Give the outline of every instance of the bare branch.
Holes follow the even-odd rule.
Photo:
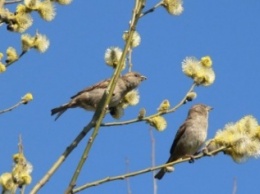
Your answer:
[[[0,0],[0,12],[2,8],[3,10],[3,5],[5,4],[5,0]]]
[[[150,132],[151,144],[151,161],[152,167],[153,167],[157,166],[155,164],[155,155],[156,157],[155,150],[155,139],[153,133],[153,129],[154,128],[150,127],[149,132]],[[153,194],[157,194],[157,180],[153,178],[155,176],[156,172],[154,171],[152,172],[153,184]]]
[[[33,188],[30,193],[30,194],[34,194],[38,192],[38,190],[46,184],[46,183],[56,171],[69,155],[77,146],[79,142],[83,139],[88,132],[89,131],[93,128],[94,125],[91,121],[80,133],[74,140],[66,149],[63,153],[53,165],[49,170],[43,177]]]
[[[0,115],[1,114],[11,111],[19,106],[24,103],[22,100],[20,101],[16,104],[11,107],[4,110],[0,111]]]
[[[5,6],[7,4],[12,4],[22,2],[22,0],[9,0],[4,2]]]
[[[21,53],[17,59],[11,62],[6,61],[8,62],[6,62],[6,67],[8,67],[13,64],[17,61],[26,53],[28,52],[26,51],[25,51],[21,52]]]
[[[132,194],[130,183],[130,179],[128,178],[126,178],[127,190],[127,194]],[[129,160],[126,156],[125,160],[126,168],[126,173],[129,173]]]
[[[232,194],[236,194],[237,192],[237,183],[236,176],[233,181],[233,189]]]
[[[22,140],[22,136],[20,133],[19,138],[18,146],[19,152],[19,153],[23,154],[23,147]]]
[[[152,115],[145,117],[141,118],[143,119],[137,118],[126,121],[118,122],[104,123],[100,125],[103,126],[107,126],[105,127],[112,126],[117,126],[130,124],[139,122],[143,121],[147,121],[149,119],[153,117],[162,115],[174,112],[181,106],[186,103],[187,100],[186,99],[187,94],[188,94],[192,91],[193,91],[196,85],[196,83],[193,83],[191,87],[181,101],[174,107],[164,112],[158,112]]]
[[[100,180],[85,184],[85,185],[80,186],[73,190],[73,193],[76,193],[90,187],[96,186],[107,182],[118,180],[123,180],[129,177],[130,177],[142,174],[160,169],[163,167],[165,167],[181,163],[190,161],[190,157],[186,158],[177,160],[170,163],[160,165],[153,167],[151,167],[137,171],[130,173],[116,176],[112,177],[108,177],[101,179]],[[193,159],[199,159],[203,157],[208,156],[214,155],[218,153],[223,151],[227,147],[221,147],[217,149],[207,153],[206,152],[202,152],[197,155],[194,156]]]
[[[112,96],[117,81],[120,75],[123,68],[125,58],[128,51],[130,47],[133,35],[135,31],[136,26],[140,17],[141,12],[144,5],[144,0],[136,0],[135,8],[134,9],[132,19],[130,24],[129,35],[126,42],[122,55],[120,59],[119,64],[116,69],[107,89],[103,97],[95,114],[93,118],[95,125],[94,131],[93,132],[80,160],[72,178],[68,187],[65,193],[68,194],[73,193],[72,190],[73,189],[75,185],[80,172],[88,156],[89,152],[98,133],[101,125],[101,123],[105,115],[106,111],[106,107],[108,107],[108,105]]]
[[[155,11],[155,9],[156,9],[161,6],[163,5],[163,1],[162,1],[158,3],[151,8],[146,11],[142,13],[140,17],[142,17],[146,15]]]

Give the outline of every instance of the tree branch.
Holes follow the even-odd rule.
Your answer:
[[[153,129],[151,126],[149,130],[151,142],[151,163],[152,167],[153,167],[157,166],[155,164],[156,153],[155,152],[155,139],[153,133]],[[156,179],[153,178],[152,181],[153,179],[153,194],[157,194],[157,183]],[[156,173],[155,174],[155,170],[154,172],[153,170],[152,177],[154,177]]]
[[[131,44],[133,35],[139,18],[143,7],[143,0],[136,0],[135,8],[134,9],[132,18],[129,31],[129,35],[127,40],[121,57],[118,65],[111,80],[105,93],[104,94],[99,106],[99,107],[95,113],[94,118],[95,127],[93,132],[84,151],[76,169],[67,189],[65,193],[70,194],[75,185],[82,168],[85,162],[88,157],[89,153],[95,139],[98,134],[101,123],[106,113],[106,106],[107,108],[110,101],[118,79],[120,75],[123,68],[124,63],[126,56]]]
[[[1,114],[11,111],[19,106],[25,102],[21,100],[22,101],[20,101],[16,104],[11,107],[4,110],[1,110],[0,113]]]
[[[9,1],[5,1],[4,4],[12,4],[22,2],[22,0],[7,0]]]
[[[162,1],[158,3],[151,8],[146,11],[142,13],[140,17],[142,17],[146,15],[155,11],[155,9],[156,9],[161,6],[163,5],[163,1]]]
[[[5,0],[0,0],[0,12],[2,8],[3,10],[3,5],[5,4]]]
[[[102,127],[106,127],[115,126],[125,125],[139,122],[143,121],[147,121],[149,119],[153,117],[162,115],[174,112],[181,106],[187,102],[186,98],[189,93],[193,91],[196,85],[196,83],[193,83],[192,85],[186,94],[180,102],[174,107],[164,112],[158,112],[149,116],[143,117],[142,119],[138,118],[133,119],[126,121],[117,122],[105,123],[101,124]]]
[[[161,168],[177,164],[185,162],[190,161],[190,158],[184,158],[186,159],[181,159],[168,163],[160,165],[153,167],[151,167],[137,171],[121,175],[111,177],[107,177],[94,182],[88,183],[84,185],[80,186],[73,190],[73,193],[76,193],[90,187],[96,186],[107,182],[118,180],[123,180],[129,177],[130,177],[142,174],[156,170],[161,169]],[[226,149],[226,147],[221,147],[217,149],[207,153],[208,152],[201,152],[197,155],[194,156],[193,159],[199,159],[203,157],[208,156],[214,155]]]
[[[128,178],[124,179],[126,180],[127,188],[127,194],[132,194],[130,182],[130,179]],[[126,169],[126,173],[129,173],[129,159],[127,158],[125,158]]]
[[[129,35],[123,52],[121,58],[107,89],[103,96],[93,117],[91,121],[81,132],[70,145],[63,153],[44,176],[34,187],[29,194],[36,194],[41,187],[46,184],[46,183],[56,171],[78,144],[93,127],[95,128],[85,149],[83,153],[82,157],[74,174],[72,178],[66,193],[71,193],[76,181],[80,171],[84,163],[88,156],[91,147],[98,133],[100,125],[102,121],[106,111],[106,107],[107,107],[112,96],[115,85],[119,77],[123,67],[123,63],[132,39],[134,31],[141,13],[143,6],[143,0],[136,0],[136,4],[130,26]]]
[[[33,188],[30,193],[31,194],[36,194],[40,188],[44,186],[46,183],[56,171],[69,155],[77,146],[80,141],[84,138],[88,131],[89,131],[93,128],[94,124],[95,123],[90,122],[80,133],[74,140],[66,149],[63,153],[53,165],[49,170],[43,177]]]

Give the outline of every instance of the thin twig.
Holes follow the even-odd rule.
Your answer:
[[[161,168],[177,164],[185,162],[190,161],[190,158],[186,158],[184,159],[180,159],[169,163],[156,166],[155,167],[151,167],[137,171],[126,174],[110,177],[108,177],[89,183],[86,184],[78,187],[73,190],[73,193],[76,193],[90,187],[96,186],[107,182],[118,180],[123,180],[129,177],[130,177],[142,174],[156,170],[161,169]],[[199,159],[203,157],[208,156],[214,155],[226,149],[226,147],[221,147],[208,153],[202,152],[192,158],[196,159]]]
[[[99,107],[95,113],[94,118],[97,118],[95,123],[95,127],[93,132],[84,151],[76,169],[67,189],[65,193],[68,194],[73,193],[72,190],[75,186],[77,180],[83,166],[87,158],[88,158],[89,152],[92,146],[95,139],[98,134],[101,123],[105,115],[106,111],[106,107],[108,107],[108,105],[112,96],[117,81],[120,75],[123,68],[125,58],[128,51],[129,50],[133,35],[134,32],[139,18],[143,7],[143,0],[136,0],[135,8],[134,9],[132,18],[129,31],[129,35],[124,48],[122,55],[120,59],[119,64],[116,69],[107,89],[100,103],[99,102]]]
[[[236,194],[237,192],[237,181],[236,176],[233,181],[233,187],[232,194]]]
[[[154,128],[150,127],[149,132],[150,132],[151,146],[151,161],[152,167],[153,167],[157,166],[154,164],[156,163],[155,160],[156,153],[155,152],[155,139],[153,133],[153,129]],[[157,194],[157,183],[156,179],[153,178],[155,176],[156,172],[154,170],[152,173],[153,187],[153,194]]]
[[[129,68],[129,70],[127,71],[131,72],[132,70],[133,65],[132,62],[132,51],[133,51],[131,47],[128,52],[127,59],[128,64]]]
[[[18,143],[18,148],[19,154],[23,154],[23,145],[22,140],[22,136],[20,133]],[[19,191],[21,191],[18,193],[23,194],[25,193],[25,185],[22,185],[22,186]],[[20,164],[23,165],[25,164]]]
[[[66,149],[63,153],[53,165],[49,170],[42,178],[33,188],[30,193],[30,194],[34,194],[38,192],[38,190],[46,184],[46,183],[56,171],[61,165],[69,155],[77,146],[79,142],[83,139],[88,132],[89,131],[93,128],[94,125],[91,121],[80,133],[74,140]]]
[[[139,122],[144,121],[146,121],[151,118],[162,115],[174,112],[181,106],[186,103],[186,98],[187,94],[188,94],[192,91],[193,91],[195,87],[198,84],[194,83],[192,85],[186,94],[180,102],[174,107],[164,112],[158,112],[149,116],[144,117],[141,119],[137,118],[125,121],[117,122],[105,123],[101,124],[102,128],[104,126],[108,127],[111,126],[117,126],[130,124]]]
[[[161,6],[163,5],[163,1],[162,1],[158,3],[151,8],[146,11],[142,13],[140,17],[142,17],[146,15],[147,14],[154,12],[155,10],[156,9]]]
[[[20,59],[21,59],[22,56],[28,52],[29,51],[22,51],[18,58],[17,59],[12,61],[13,62],[7,62],[6,67],[8,67],[15,63],[16,62]]]
[[[3,5],[5,4],[5,0],[0,0],[0,12],[2,8],[3,10]]]
[[[132,194],[130,182],[130,179],[128,178],[124,179],[126,180],[127,188],[127,194]],[[129,160],[126,156],[125,160],[126,168],[126,173],[129,173]]]
[[[22,0],[8,0],[10,1],[5,1],[4,4],[12,4],[22,2]]]
[[[19,137],[18,148],[20,154],[23,154],[23,147],[22,140],[22,136],[20,133]]]
[[[25,185],[23,185],[21,189],[20,187],[20,194],[24,194],[25,192]]]
[[[11,111],[19,106],[24,103],[22,100],[20,101],[16,104],[11,107],[4,110],[0,111],[0,115],[1,114]]]

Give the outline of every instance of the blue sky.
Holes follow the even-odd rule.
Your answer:
[[[169,15],[162,7],[141,19],[137,27],[142,39],[141,45],[134,50],[133,55],[134,70],[142,73],[149,78],[139,88],[141,99],[138,106],[127,108],[121,121],[135,118],[140,108],[145,107],[148,114],[154,114],[162,100],[168,99],[173,107],[177,104],[192,84],[192,80],[182,73],[181,62],[187,56],[201,57],[207,55],[211,56],[217,79],[212,86],[195,88],[198,95],[196,100],[181,107],[177,112],[165,116],[169,125],[164,132],[153,131],[156,143],[156,164],[162,164],[168,159],[170,146],[178,128],[186,117],[188,109],[195,103],[204,103],[215,108],[210,114],[208,138],[212,138],[217,130],[222,128],[227,122],[234,122],[251,113],[260,121],[259,104],[260,95],[259,90],[260,77],[259,79],[260,24],[258,20],[260,16],[260,2],[256,0],[246,1],[223,0],[211,1],[195,0],[197,1],[184,1],[184,13],[177,17]],[[0,173],[10,171],[12,166],[12,155],[17,152],[18,135],[22,134],[25,152],[28,159],[34,166],[33,181],[28,190],[42,177],[81,130],[90,120],[93,113],[78,109],[68,110],[56,123],[49,110],[68,101],[70,97],[82,89],[112,75],[112,70],[104,64],[104,51],[111,46],[123,47],[122,32],[127,30],[133,7],[133,1],[125,2],[116,0],[112,1],[74,1],[68,6],[57,6],[57,17],[50,23],[42,21],[37,14],[33,14],[34,24],[27,32],[34,34],[37,28],[40,33],[46,34],[51,42],[49,50],[43,55],[32,50],[0,76],[1,88],[0,92],[1,110],[15,104],[26,92],[33,92],[34,100],[27,105],[0,116],[0,129],[2,133],[0,144]],[[175,167],[175,172],[166,175],[164,179],[158,182],[158,194],[172,193],[181,194],[196,193],[207,194],[232,193],[234,178],[237,183],[237,194],[259,194],[258,184],[260,177],[259,159],[251,159],[242,164],[235,164],[230,157],[220,154],[214,157],[200,159],[193,164],[183,163]],[[151,166],[151,143],[149,134],[150,126],[144,123],[138,123],[131,125],[116,127],[102,128],[99,133],[78,181],[78,185],[110,176],[123,174],[126,170],[125,158],[128,158],[130,171],[136,171]],[[39,193],[61,193],[66,189],[88,139],[88,134]],[[130,179],[132,194],[153,193],[152,173],[147,173]],[[82,193],[127,193],[126,182],[121,180],[90,188]],[[9,46],[20,49],[19,34],[9,33],[1,25],[0,44],[2,53]],[[157,1],[147,1],[147,8],[154,5]],[[114,121],[109,114],[103,122]]]

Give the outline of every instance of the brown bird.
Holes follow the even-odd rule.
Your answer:
[[[51,115],[53,115],[57,114],[56,118],[54,119],[56,120],[69,108],[73,108],[80,107],[90,111],[95,111],[108,85],[109,85],[110,79],[106,79],[98,83],[79,92],[76,95],[72,96],[70,101],[69,102],[51,110]],[[109,104],[109,108],[112,108],[119,104],[123,97],[130,91],[136,88],[142,81],[146,79],[146,77],[136,72],[129,72],[119,78],[116,84],[111,100]]]
[[[192,157],[199,149],[205,141],[207,136],[208,122],[208,114],[210,110],[212,110],[213,109],[209,106],[202,104],[197,104],[193,106],[192,106],[188,113],[188,115],[184,123],[181,125],[176,134],[172,145],[170,151],[170,156],[167,162],[165,163],[169,163],[172,162],[181,158],[185,158],[190,157],[192,160]],[[158,180],[162,179],[167,169],[168,168],[164,167],[155,175],[155,178],[160,179]]]

